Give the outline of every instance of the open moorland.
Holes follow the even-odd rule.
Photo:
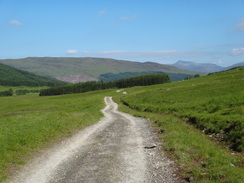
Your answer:
[[[105,96],[113,96],[114,100],[119,104],[121,110],[132,114],[150,119],[158,130],[158,134],[162,139],[162,148],[176,163],[179,169],[179,173],[186,181],[205,182],[242,182],[244,173],[243,166],[243,137],[244,87],[243,83],[244,73],[244,68],[242,67],[223,72],[182,81],[148,86],[140,86],[129,88],[120,89],[120,92],[116,92],[116,88],[76,94],[40,97],[38,94],[29,94],[21,96],[0,97],[0,181],[4,180],[26,163],[29,158],[33,156],[42,149],[47,148],[55,143],[96,122],[103,116],[100,111],[105,105],[103,100]],[[17,90],[13,86],[12,90]],[[127,94],[121,92],[125,90]]]

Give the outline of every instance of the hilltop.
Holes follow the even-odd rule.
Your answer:
[[[184,69],[197,72],[213,73],[214,72],[222,71],[237,67],[244,66],[244,62],[240,62],[230,66],[226,67],[222,67],[218,65],[210,63],[197,63],[190,61],[185,61],[179,60],[179,61],[172,65],[181,69]]]
[[[215,64],[209,63],[197,63],[189,61],[184,61],[180,60],[174,64],[172,65],[182,69],[186,69],[192,71],[204,72],[209,73],[218,71],[224,69],[224,67],[219,66]]]
[[[184,70],[173,66],[165,65],[152,62],[147,62],[143,63],[130,61],[110,59],[108,58],[102,58],[82,57],[78,58],[70,57],[27,57],[29,58],[15,59],[10,59],[0,60],[0,64],[1,63],[23,70],[34,73],[39,75],[51,77],[61,80],[74,83],[84,81],[90,81],[99,80],[99,78],[102,74],[111,73],[116,74],[128,72],[161,72],[179,74],[185,74],[180,78],[183,79],[187,73],[187,75],[192,75],[196,74],[196,72]]]
[[[0,85],[5,86],[55,86],[64,85],[65,83],[63,82],[41,76],[25,71],[20,70],[3,64],[0,64]]]

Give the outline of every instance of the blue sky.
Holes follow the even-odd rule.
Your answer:
[[[0,59],[13,58],[36,57],[101,57],[143,62],[150,61],[166,64],[171,64],[181,60],[192,61],[200,63],[214,63],[223,66],[228,66],[238,62],[244,62],[244,0],[88,0],[0,0]]]

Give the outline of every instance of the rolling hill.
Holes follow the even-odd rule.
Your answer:
[[[230,66],[226,67],[222,67],[215,64],[209,63],[197,63],[189,61],[185,61],[179,60],[179,61],[172,65],[181,69],[184,69],[197,72],[201,72],[210,73],[222,71],[230,69],[237,67],[244,66],[244,62],[240,62]]]
[[[82,81],[100,80],[98,79],[102,74],[111,73],[115,74],[127,72],[160,72],[180,74],[187,74],[192,75],[196,74],[196,72],[184,70],[173,66],[165,65],[152,62],[146,62],[144,63],[128,61],[111,59],[105,58],[99,58],[83,57],[79,58],[69,57],[27,57],[29,58],[17,59],[10,59],[0,60],[0,64],[1,63],[23,70],[34,73],[39,75],[51,77],[64,81],[76,83]]]
[[[0,64],[0,85],[5,86],[56,86],[63,85],[66,83],[53,79],[51,79],[41,76],[25,71],[20,70],[3,64]]]
[[[237,67],[241,67],[244,66],[244,62],[241,62],[237,63],[228,67],[226,67],[220,71],[227,70]]]
[[[215,64],[207,63],[197,63],[189,61],[183,61],[181,60],[172,65],[179,68],[188,70],[192,71],[203,72],[209,73],[218,71],[224,69],[224,67],[219,66]]]

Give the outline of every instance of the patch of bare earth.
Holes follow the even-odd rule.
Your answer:
[[[114,183],[121,182],[136,183],[147,182],[145,183],[156,182],[161,183],[182,182],[174,173],[173,162],[161,155],[160,146],[157,140],[156,135],[149,123],[146,119],[138,118],[117,111],[117,104],[113,102],[111,97],[106,97],[104,102],[108,105],[102,111],[105,117],[96,124],[86,128],[75,135],[52,148],[46,151],[40,156],[31,161],[15,176],[7,182],[22,183],[52,183],[56,182],[63,183],[76,183],[80,182],[91,183]]]
[[[67,82],[72,83],[86,82],[89,81],[97,81],[97,79],[93,77],[83,74],[71,74],[73,75],[58,76],[56,76],[57,81],[58,80]]]

